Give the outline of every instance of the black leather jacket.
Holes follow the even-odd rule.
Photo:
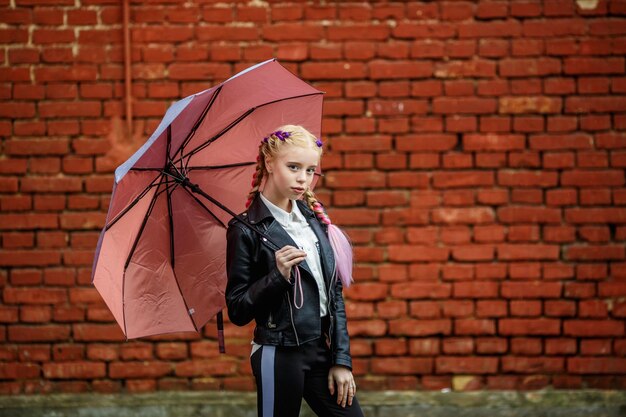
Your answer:
[[[289,283],[278,270],[275,259],[275,248],[237,218],[233,218],[228,224],[227,237],[227,274],[226,301],[230,322],[242,327],[255,319],[254,341],[259,344],[295,346],[321,337],[320,303],[318,287],[306,261],[299,263],[304,299],[301,309],[295,308],[293,298],[294,278]],[[327,226],[320,222],[304,201],[297,200],[298,207],[316,235],[320,244],[322,270],[327,289],[332,284],[328,297],[328,309],[330,317],[330,345],[333,365],[342,365],[352,369],[352,365],[341,281],[336,278],[331,280],[336,271],[333,252],[327,234]],[[286,245],[297,246],[287,232],[274,218],[257,193],[247,210],[241,214],[253,225],[259,228],[280,248]]]

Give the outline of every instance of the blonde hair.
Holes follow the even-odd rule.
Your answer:
[[[283,125],[262,140],[259,147],[256,170],[253,175],[252,188],[248,195],[248,199],[246,203],[246,209],[250,204],[259,190],[264,178],[268,173],[266,166],[266,158],[272,159],[277,156],[281,148],[286,144],[304,147],[312,147],[316,149],[321,157],[322,151],[322,142],[303,127],[298,125]],[[311,189],[307,188],[303,194],[308,206],[315,214],[319,221],[327,225],[328,236],[336,261],[336,274],[332,276],[331,280],[339,279],[343,286],[349,287],[353,281],[352,276],[353,252],[351,243],[348,236],[339,228],[331,222],[323,207]],[[297,277],[296,285],[300,281]]]
[[[321,141],[305,128],[299,125],[286,124],[279,127],[265,138],[261,140],[255,173],[253,175],[252,188],[248,195],[248,199],[246,203],[246,208],[250,205],[256,194],[259,190],[264,178],[268,177],[268,172],[265,162],[267,158],[271,159],[276,157],[279,153],[282,147],[287,144],[303,147],[313,147],[318,151],[321,158],[322,152]],[[309,208],[314,211],[319,219],[326,224],[330,224],[330,220],[324,210],[314,193],[311,189],[307,188],[304,194],[305,199]],[[288,135],[284,135],[281,133],[287,133]]]

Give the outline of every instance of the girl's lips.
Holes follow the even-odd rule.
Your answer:
[[[298,188],[292,187],[292,190],[297,191],[295,192],[300,193],[304,192],[304,188]]]

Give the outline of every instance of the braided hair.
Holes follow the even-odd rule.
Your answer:
[[[248,195],[248,198],[245,207],[248,208],[252,201],[255,195],[259,190],[266,170],[265,163],[265,159],[259,155],[257,158],[257,162],[256,169],[253,175],[252,184],[251,183],[252,188]]]
[[[330,225],[331,221],[329,217],[323,207],[321,203],[318,201],[316,196],[313,191],[307,188],[304,194],[307,204],[316,215],[319,220],[326,225]]]
[[[266,165],[266,158],[274,158],[285,144],[291,144],[297,146],[310,146],[313,142],[321,157],[322,151],[322,142],[302,126],[294,125],[283,125],[263,139],[259,146],[256,169],[251,184],[252,188],[248,195],[246,206],[248,208],[255,196],[259,192],[261,184],[268,173]],[[352,281],[352,246],[347,235],[335,225],[331,221],[328,215],[312,190],[308,187],[303,195],[309,208],[313,211],[320,222],[328,226],[328,236],[335,255],[338,275],[344,286],[349,287]]]
[[[266,166],[266,158],[273,158],[278,154],[283,145],[288,144],[299,146],[309,146],[314,143],[314,148],[318,149],[320,156],[322,154],[321,141],[303,127],[298,125],[283,125],[269,135],[260,142],[256,168],[252,180],[251,187],[246,204],[246,209],[250,205],[256,194],[260,189],[263,179],[267,176],[268,172]],[[308,188],[305,195],[309,206],[314,212],[313,203],[318,202],[311,190]],[[318,218],[323,221],[319,214]],[[312,196],[310,200],[309,195]]]

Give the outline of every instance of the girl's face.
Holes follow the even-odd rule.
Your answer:
[[[300,198],[309,186],[314,178],[315,169],[319,163],[320,156],[319,151],[312,147],[303,147],[290,144],[284,144],[275,158],[267,159],[266,166],[270,173],[263,193],[274,202],[280,202],[282,205],[288,203],[288,200]]]

